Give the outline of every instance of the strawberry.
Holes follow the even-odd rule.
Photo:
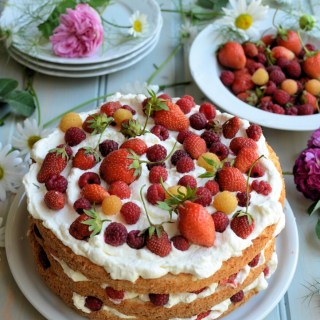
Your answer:
[[[147,235],[146,245],[149,250],[155,254],[161,257],[164,257],[168,255],[171,251],[172,250],[172,246],[167,233],[162,229],[164,228],[159,228],[159,232],[160,234],[159,236],[158,232],[154,232],[151,236]]]
[[[254,140],[250,138],[240,137],[236,137],[231,140],[229,147],[234,154],[238,154],[239,151],[244,147],[248,147],[252,148],[257,149],[258,146]]]
[[[258,153],[257,153],[256,149],[254,149],[249,147],[245,147],[241,149],[240,150],[235,160],[234,165],[237,168],[243,173],[246,173],[250,168],[254,161],[258,159],[259,157]]]
[[[292,60],[295,58],[295,54],[290,50],[282,46],[276,46],[271,49],[272,55],[272,57],[276,59],[283,58],[284,58],[291,61]]]
[[[113,183],[112,182],[120,180],[128,184],[129,185],[138,178],[139,173],[132,166],[135,159],[129,158],[133,155],[126,149],[120,149],[112,152],[105,157],[102,162],[100,166],[100,174],[101,178],[105,180],[109,184]]]
[[[242,46],[239,43],[230,41],[226,43],[219,49],[218,54],[218,59],[221,65],[228,68],[237,69],[243,69],[246,63],[246,58],[245,53]]]
[[[58,175],[63,171],[66,166],[69,159],[69,157],[66,149],[66,145],[62,145],[49,151],[47,155],[46,155],[44,159],[37,177],[38,182],[43,183],[47,181],[52,175]]]
[[[256,45],[254,43],[250,42],[247,42],[242,45],[242,46],[244,50],[245,54],[247,57],[251,57],[252,58],[257,56],[258,54],[258,49]]]
[[[286,48],[290,50],[297,56],[298,56],[302,48],[301,42],[299,36],[297,32],[292,30],[286,30],[282,28],[279,28],[278,33],[276,39],[278,45]]]
[[[304,72],[310,77],[315,79],[319,79],[320,77],[320,51],[315,51],[306,54],[306,57],[302,65]]]
[[[202,205],[188,201],[187,201],[178,207],[179,216],[178,219],[178,227],[181,234],[188,240],[195,244],[207,247],[213,246],[215,239],[215,226],[213,220],[211,216],[208,212]]]
[[[118,101],[111,101],[104,104],[100,107],[100,112],[103,113],[104,113],[109,117],[113,116],[114,112],[122,107],[121,103]]]
[[[155,111],[154,116],[154,120],[156,124],[161,125],[165,127],[169,130],[176,131],[180,131],[188,128],[190,123],[189,124],[189,120],[181,110],[179,106],[177,104],[173,103],[170,101],[166,101],[166,104],[169,110],[163,110]]]
[[[230,139],[234,137],[236,135],[240,128],[241,122],[240,118],[239,118],[235,116],[231,118],[224,123],[223,122],[222,128],[223,136],[228,139]]]
[[[86,184],[81,190],[81,195],[84,199],[85,198],[90,201],[90,203],[100,204],[103,200],[105,197],[109,196],[109,194],[105,188],[98,184]]]
[[[302,103],[305,104],[309,104],[313,106],[314,111],[317,111],[319,109],[318,102],[316,97],[310,93],[304,90],[302,93],[301,98],[300,98]]]
[[[59,210],[63,208],[65,204],[65,198],[64,194],[58,191],[54,190],[51,190],[47,192],[44,197],[44,201],[48,208],[52,210]]]
[[[70,235],[79,240],[83,240],[89,237],[93,231],[89,231],[89,225],[84,224],[83,222],[88,220],[92,218],[83,213],[78,218],[74,220],[72,224],[70,225],[69,230]]]
[[[218,174],[218,182],[222,191],[230,191],[232,192],[237,191],[242,192],[246,191],[246,181],[243,175],[240,170],[234,167],[226,167],[219,171]]]
[[[141,155],[145,153],[146,152],[148,148],[145,142],[142,140],[138,138],[134,138],[126,141],[120,146],[120,148],[129,149],[133,150],[137,155]]]
[[[94,122],[94,117],[99,115],[97,114],[99,113],[95,113],[95,114],[88,115],[86,119],[85,120],[82,125],[82,129],[86,132],[91,133],[94,131],[94,128],[91,127],[92,123],[93,120]]]
[[[89,147],[83,147],[78,150],[72,162],[73,167],[75,167],[83,170],[87,170],[93,168],[100,160],[100,158],[98,154],[93,148]]]
[[[250,90],[254,88],[255,85],[251,79],[252,78],[250,73],[244,72],[241,74],[236,74],[234,82],[232,84],[231,89],[233,93],[237,95],[238,94],[241,92],[245,92],[246,90]]]
[[[273,43],[275,39],[273,34],[267,34],[265,35],[261,38],[261,41],[267,46],[271,46]],[[263,50],[265,49],[263,45],[262,48],[263,46]]]
[[[246,214],[242,212],[237,212],[233,217],[230,224],[231,229],[235,232],[236,235],[243,239],[245,239],[251,234],[253,230],[255,225],[254,220],[250,214]]]
[[[199,136],[194,134],[190,134],[192,135],[187,136],[183,143],[183,146],[186,152],[190,154],[193,159],[198,159],[202,154],[206,152],[206,141]]]

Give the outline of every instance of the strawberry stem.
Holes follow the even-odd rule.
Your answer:
[[[148,220],[150,226],[154,226],[154,225],[151,221],[149,216],[147,208],[146,209],[146,204],[142,193],[144,188],[145,188],[146,185],[143,185],[140,189],[140,197],[143,204],[144,209]]]

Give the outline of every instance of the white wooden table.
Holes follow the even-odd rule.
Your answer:
[[[37,74],[35,80],[35,89],[38,94],[42,110],[42,124],[68,109],[93,97],[119,90],[125,83],[137,80],[145,81],[154,71],[153,64],[162,62],[176,45],[179,25],[177,16],[167,12],[164,16],[164,24],[160,40],[153,52],[142,61],[126,70],[111,75],[85,79],[65,79]],[[296,191],[292,176],[285,176],[287,198],[294,212],[299,230],[300,251],[298,265],[293,281],[283,299],[265,319],[270,320],[299,320],[303,319],[310,320],[320,319],[320,296],[309,305],[303,302],[303,297],[307,292],[303,285],[308,281],[313,282],[314,279],[320,278],[320,242],[316,237],[314,231],[316,217],[307,217],[306,208],[311,204],[301,194]],[[8,267],[5,250],[0,248],[0,319],[7,320],[37,320],[44,319],[21,293],[14,280]],[[291,171],[295,160],[298,154],[305,146],[311,132],[293,132],[276,130],[264,128],[264,132],[270,144],[278,154],[284,171]],[[166,84],[190,80],[187,64],[187,50],[180,52],[155,79],[156,84]],[[1,46],[0,51],[0,77],[14,78],[23,83],[23,67],[8,58],[5,51]],[[204,97],[195,85],[185,86],[166,91],[173,96],[180,96],[186,93],[193,95],[198,102]],[[11,141],[17,119],[12,118],[7,121],[5,126],[0,127],[0,141],[3,145]],[[320,0],[305,1],[301,4],[307,11],[316,13],[320,19]],[[4,203],[0,203],[0,217],[6,215],[13,197]],[[163,0],[158,3],[164,3],[166,7],[170,6],[171,2]],[[97,102],[84,108],[89,110],[95,107]]]

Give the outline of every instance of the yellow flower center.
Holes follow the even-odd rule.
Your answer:
[[[0,179],[1,181],[4,175],[4,170],[0,165]]]
[[[246,30],[250,28],[252,24],[253,20],[251,15],[247,14],[242,14],[238,16],[235,21],[235,26],[240,29]]]
[[[139,32],[139,34],[142,30],[142,24],[140,20],[135,20],[133,24],[133,28],[135,32]]]
[[[42,138],[38,136],[30,136],[27,141],[28,145],[29,148],[32,149],[33,145]]]

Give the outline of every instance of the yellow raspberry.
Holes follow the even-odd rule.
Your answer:
[[[215,195],[214,199],[213,204],[212,204],[217,211],[221,211],[225,213],[225,214],[229,214],[236,210],[238,202],[237,198],[232,192],[228,191],[222,191]]]
[[[122,204],[121,200],[118,196],[114,195],[110,195],[105,198],[104,199],[102,203],[102,210],[104,214],[109,215],[113,215],[119,212],[120,212],[121,208],[122,208]]]
[[[305,84],[305,90],[312,94],[316,96],[320,94],[320,81],[316,79],[310,79],[312,80],[308,80]]]
[[[290,95],[294,95],[298,90],[298,86],[296,81],[291,79],[285,79],[281,84],[281,89],[285,91]]]
[[[70,112],[70,113],[65,114],[61,119],[59,126],[60,129],[64,132],[65,132],[71,127],[77,127],[81,128],[83,122],[79,114],[78,114],[74,112]]]
[[[220,160],[216,154],[209,152],[205,152],[198,158],[197,163],[199,166],[205,169],[210,172],[215,172],[218,167],[220,164]],[[210,164],[210,163],[214,162],[214,165]]]
[[[132,118],[133,115],[132,114],[129,110],[123,109],[119,109],[114,112],[113,117],[116,123],[119,125],[124,121]]]
[[[177,195],[180,193],[178,192],[185,194],[187,193],[187,191],[186,187],[178,185],[170,187],[167,190],[173,195]],[[165,195],[166,199],[167,199],[171,198],[169,194],[167,192]]]
[[[267,71],[263,68],[260,68],[256,70],[252,76],[251,79],[256,85],[262,85],[266,84],[269,80],[269,75]]]

